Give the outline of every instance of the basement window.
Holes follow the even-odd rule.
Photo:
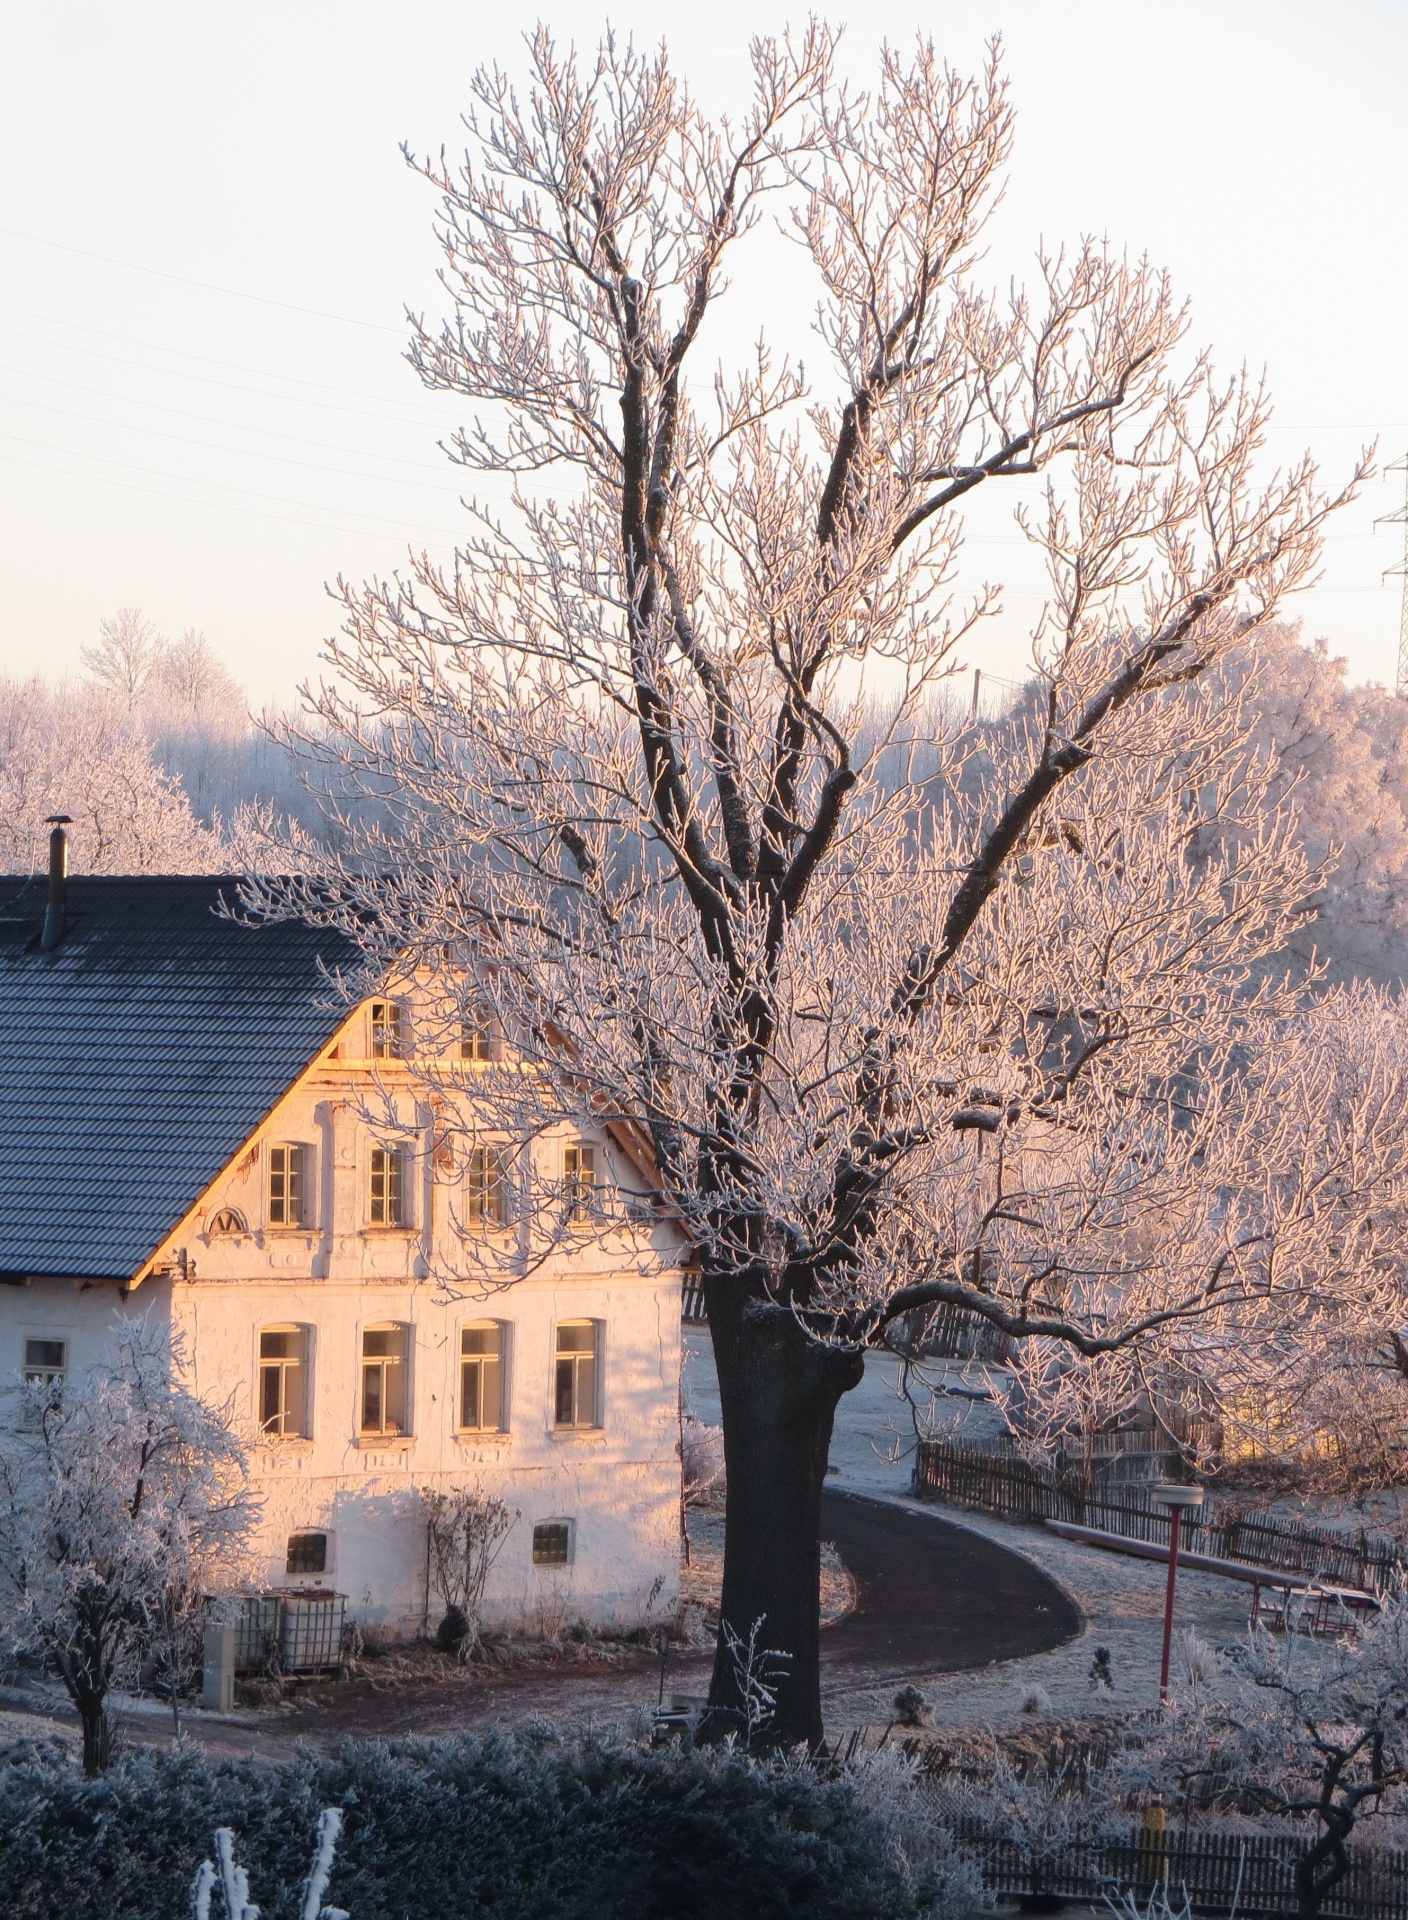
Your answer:
[[[570,1520],[542,1522],[534,1526],[532,1540],[532,1559],[534,1565],[548,1567],[569,1565],[572,1560],[574,1522]]]
[[[289,1536],[287,1546],[286,1575],[319,1575],[327,1571],[328,1551],[328,1535],[323,1532],[299,1532]]]

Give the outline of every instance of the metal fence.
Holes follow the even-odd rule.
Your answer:
[[[964,1819],[956,1824],[956,1835],[981,1863],[986,1890],[996,1897],[1020,1898],[1034,1894],[1092,1901],[1117,1890],[1136,1890],[1142,1901],[1164,1883],[1177,1899],[1185,1889],[1197,1913],[1228,1915],[1235,1899],[1239,1920],[1268,1916],[1292,1920],[1298,1911],[1294,1878],[1296,1865],[1310,1841],[1291,1835],[1238,1835],[1198,1833],[1151,1836],[1142,1826],[1123,1837],[1074,1842],[1053,1858],[1035,1858],[1017,1842],[990,1838],[979,1822]],[[1326,1920],[1408,1920],[1408,1855],[1398,1850],[1352,1852],[1350,1874],[1322,1899],[1320,1911]]]
[[[916,1493],[942,1497],[992,1514],[1019,1519],[1053,1519],[1163,1546],[1169,1544],[1169,1513],[1155,1507],[1147,1490],[1133,1485],[1116,1492],[1088,1474],[1055,1470],[954,1442],[920,1441],[915,1469]],[[1353,1535],[1298,1524],[1216,1501],[1200,1512],[1184,1515],[1181,1539],[1185,1550],[1275,1570],[1304,1574],[1334,1584],[1383,1592],[1403,1576],[1404,1563],[1399,1549],[1388,1540],[1363,1533]]]

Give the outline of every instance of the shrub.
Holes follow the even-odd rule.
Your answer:
[[[137,1750],[96,1781],[32,1748],[0,1771],[0,1878],[7,1920],[168,1920],[186,1911],[190,1886],[216,1827],[230,1827],[251,1879],[251,1896],[268,1920],[295,1914],[320,1808],[341,1806],[346,1819],[327,1898],[359,1920],[439,1919],[631,1920],[778,1920],[802,1912],[822,1920],[958,1920],[978,1897],[978,1877],[955,1852],[928,1799],[891,1755],[829,1777],[796,1759],[755,1763],[736,1753],[638,1745],[613,1736],[562,1736],[540,1727],[523,1734],[349,1745],[336,1760],[211,1762],[199,1749]]]

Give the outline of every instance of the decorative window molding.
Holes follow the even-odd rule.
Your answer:
[[[259,1339],[258,1417],[261,1440],[308,1439],[312,1433],[309,1417],[309,1329],[303,1325],[291,1324],[260,1328]]]
[[[409,1367],[410,1329],[406,1323],[387,1323],[363,1329],[358,1416],[358,1432],[364,1438],[400,1437],[411,1432],[410,1417]]]
[[[555,1338],[553,1425],[557,1430],[579,1430],[600,1426],[600,1371],[601,1323],[595,1319],[558,1322]]]
[[[483,1322],[461,1328],[458,1430],[463,1433],[505,1432],[507,1425],[505,1399],[505,1328],[501,1322]]]
[[[248,1226],[244,1215],[237,1208],[227,1206],[217,1209],[209,1218],[206,1225],[207,1237],[228,1237],[248,1234]]]
[[[301,1228],[308,1224],[309,1149],[301,1143],[275,1143],[268,1147],[267,1218],[269,1226],[275,1228]]]

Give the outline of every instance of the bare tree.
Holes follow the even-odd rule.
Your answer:
[[[581,63],[536,32],[526,93],[496,69],[476,76],[465,164],[431,161],[450,320],[416,327],[411,358],[426,380],[478,409],[450,449],[466,470],[512,478],[512,506],[469,502],[470,530],[454,564],[343,591],[347,619],[306,738],[348,797],[385,802],[384,830],[359,829],[349,808],[341,858],[251,890],[266,911],[332,912],[364,941],[371,976],[399,964],[442,982],[447,1040],[485,999],[527,1070],[479,1076],[472,1105],[489,1133],[518,1148],[535,1251],[583,1225],[577,1204],[526,1152],[547,1127],[588,1116],[636,1134],[699,1258],[720,1384],[728,1478],[723,1623],[737,1637],[760,1617],[787,1661],[769,1737],[819,1743],[818,1598],[821,1493],[834,1412],[893,1319],[944,1303],[1093,1359],[1191,1321],[1222,1330],[1357,1276],[1358,1234],[1400,1151],[1277,1077],[1295,998],[1256,967],[1283,946],[1308,877],[1283,809],[1255,819],[1240,705],[1201,696],[1198,678],[1313,575],[1326,502],[1309,463],[1258,479],[1268,397],[1182,348],[1186,320],[1161,274],[1092,243],[1038,257],[1035,290],[995,296],[978,283],[975,250],[1010,147],[1012,119],[996,55],[975,80],[947,69],[929,44],[884,53],[875,90],[859,95],[833,78],[834,34],[816,24],[802,38],[753,42],[753,101],[737,124],[707,122],[667,63],[609,39]],[[998,592],[955,589],[966,496],[1007,485],[1051,579],[1032,654],[1041,696],[985,775],[959,778],[972,739],[959,724],[927,744],[945,772],[941,807],[873,769],[908,738]],[[694,373],[740,253],[812,278],[830,404],[764,343],[734,372]],[[524,1266],[466,1233],[460,1284],[508,1284]],[[722,1631],[710,1695],[722,1725],[744,1705]],[[1310,1070],[1319,1030],[1307,1027],[1289,1071]]]
[[[182,1350],[165,1329],[141,1319],[119,1320],[110,1358],[62,1389],[18,1382],[0,1390],[0,1635],[14,1650],[38,1653],[58,1673],[82,1721],[85,1770],[94,1775],[110,1762],[113,1734],[108,1693],[134,1674],[144,1652],[166,1645],[192,1611],[239,1583],[256,1508],[248,1489],[245,1450],[222,1416],[181,1383]]]
[[[155,675],[183,718],[207,716],[222,709],[233,710],[235,718],[242,720],[245,704],[244,692],[205,635],[193,628],[186,628],[178,641],[166,646],[160,656]]]
[[[82,649],[81,658],[93,681],[117,695],[129,708],[136,705],[163,663],[167,644],[150,620],[136,608],[122,608],[113,616],[100,622],[100,640],[96,646]]]

